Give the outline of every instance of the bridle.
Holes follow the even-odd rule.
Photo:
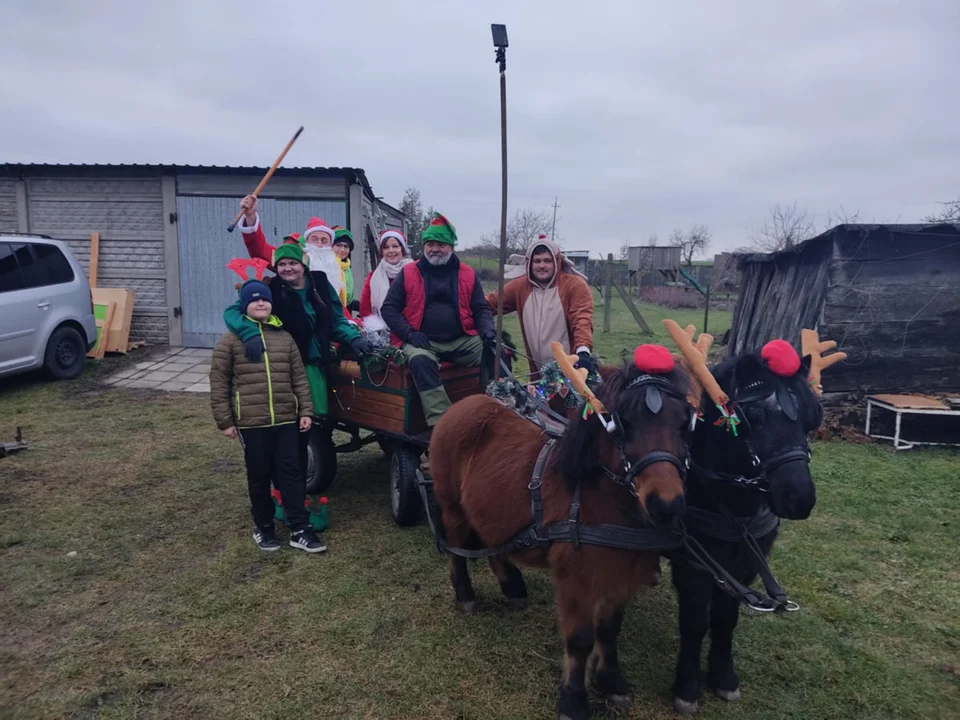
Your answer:
[[[763,492],[769,492],[769,474],[778,468],[789,463],[803,461],[809,463],[813,456],[805,435],[802,444],[790,446],[765,460],[761,460],[754,446],[752,427],[746,412],[739,412],[741,431],[737,437],[742,441],[754,472],[748,477],[741,474],[721,472],[704,468],[691,459],[690,464],[697,474],[707,479],[725,483],[736,487]],[[796,407],[793,400],[785,401],[783,394],[775,391],[772,395],[775,396],[778,409],[792,419],[796,419]],[[759,402],[767,401],[771,395],[758,396],[754,395],[734,400],[733,407],[744,408]],[[782,407],[789,403],[792,407]]]
[[[623,424],[618,413],[612,412],[612,423],[602,422],[614,439],[620,456],[623,473],[619,475],[601,464],[601,470],[614,483],[627,489],[634,497],[638,497],[635,481],[637,476],[652,465],[663,462],[671,464],[676,468],[682,479],[685,479],[690,462],[686,441],[684,444],[685,451],[682,458],[668,451],[653,450],[634,462],[629,458],[625,446],[626,437]],[[686,396],[675,389],[672,384],[663,377],[647,374],[642,374],[629,383],[622,392],[645,389],[645,405],[654,414],[658,414],[662,407],[664,395],[686,402]]]

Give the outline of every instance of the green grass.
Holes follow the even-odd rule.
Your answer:
[[[401,531],[390,520],[385,459],[375,447],[341,457],[341,472],[330,496],[329,553],[313,558],[286,548],[268,557],[252,544],[240,446],[215,431],[206,397],[100,390],[88,377],[72,383],[8,382],[0,387],[0,435],[4,441],[21,424],[31,449],[0,460],[0,717],[153,718],[552,718],[561,649],[548,574],[526,571],[532,602],[525,612],[508,612],[490,572],[480,563],[473,572],[482,612],[470,618],[458,614],[448,582],[448,564],[435,550],[424,525]],[[772,558],[773,569],[804,610],[782,618],[743,613],[736,642],[744,699],[734,706],[706,698],[701,717],[767,720],[771,718],[957,718],[959,680],[943,667],[960,665],[959,459],[947,451],[894,452],[885,447],[818,443],[813,458],[820,500],[812,520],[787,524]],[[667,582],[641,596],[630,606],[621,639],[621,660],[636,697],[633,711],[619,716],[596,702],[596,718],[670,718],[669,689],[676,645],[674,593]]]

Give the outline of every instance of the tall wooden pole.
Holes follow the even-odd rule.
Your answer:
[[[497,314],[495,353],[495,379],[499,380],[501,376],[501,365],[503,310],[504,282],[505,267],[507,256],[507,238],[506,234],[507,216],[507,197],[508,193],[507,174],[507,145],[505,59],[505,48],[497,47],[497,60],[500,66],[501,142],[502,186],[501,209],[500,242],[500,261],[499,268]]]
[[[609,252],[605,266],[604,295],[604,310],[603,333],[610,333],[611,306],[612,300],[613,266],[613,254]]]

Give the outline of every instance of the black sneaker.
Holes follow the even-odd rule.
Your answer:
[[[302,550],[309,553],[321,553],[327,550],[326,546],[315,531],[311,529],[302,530],[291,534],[289,543],[291,547]]]
[[[273,526],[264,526],[262,527],[257,527],[253,534],[253,538],[259,548],[265,551],[271,552],[279,550],[281,546],[276,539]]]

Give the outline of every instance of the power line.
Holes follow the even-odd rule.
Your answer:
[[[556,215],[558,206],[558,199],[559,198],[555,197],[555,201],[553,205],[553,218],[550,238],[552,242],[556,242],[555,237]]]

